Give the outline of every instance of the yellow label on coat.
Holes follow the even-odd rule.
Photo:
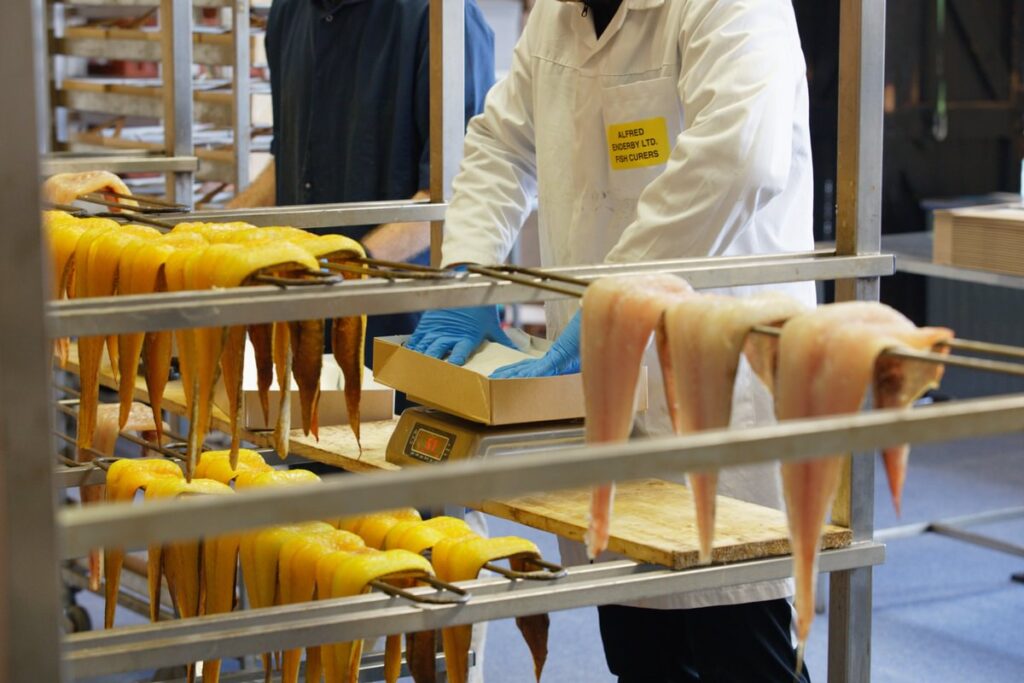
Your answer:
[[[607,137],[610,163],[613,170],[626,170],[659,165],[667,163],[670,151],[666,121],[664,117],[648,119],[607,126]]]

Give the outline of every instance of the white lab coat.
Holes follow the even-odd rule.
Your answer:
[[[472,120],[467,131],[464,160],[447,216],[442,262],[498,263],[504,260],[537,199],[543,266],[636,262],[698,256],[763,254],[812,250],[812,173],[808,129],[806,72],[790,0],[625,0],[599,40],[579,4],[539,0],[515,51],[511,72],[488,95],[484,113]],[[781,581],[680,595],[637,603],[646,607],[683,608],[771,599],[791,594],[790,582]],[[721,474],[720,493],[781,508],[781,492],[775,467],[728,469]],[[753,425],[772,421],[771,397],[744,366],[736,383],[733,425]],[[637,420],[637,432],[655,435],[671,433],[655,354],[648,352],[651,409]],[[574,312],[578,302],[564,301],[547,307],[549,335],[556,336]],[[776,286],[814,304],[814,288],[810,282]],[[580,544],[563,543],[563,560],[570,564],[584,561]],[[621,154],[661,148],[658,157],[625,157]],[[745,286],[728,291],[739,295],[756,290]]]

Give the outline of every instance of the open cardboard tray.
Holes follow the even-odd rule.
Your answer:
[[[580,373],[550,377],[492,380],[485,374],[502,365],[521,359],[542,354],[548,345],[547,341],[529,337],[531,353],[518,352],[496,344],[486,345],[463,368],[410,350],[402,345],[408,337],[394,336],[374,338],[374,375],[377,381],[407,394],[413,401],[471,421],[487,425],[508,425],[584,418],[584,403],[581,377]],[[644,367],[638,383],[637,408],[641,411],[647,408],[647,373]]]

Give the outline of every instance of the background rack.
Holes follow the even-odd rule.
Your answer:
[[[51,89],[52,117],[51,138],[54,149],[78,151],[141,151],[157,155],[170,153],[197,156],[196,180],[243,188],[249,182],[252,152],[269,152],[269,129],[253,122],[253,97],[270,93],[267,80],[252,77],[253,67],[265,66],[262,59],[262,26],[269,3],[243,0],[75,0],[69,2],[50,0],[51,31],[48,42],[54,77]],[[66,73],[67,57],[163,62],[158,79],[82,77]],[[68,21],[69,9],[112,11],[139,24],[125,27],[102,22],[77,25]],[[85,113],[96,127],[84,129],[70,120]],[[148,120],[159,121],[158,125],[140,125]],[[196,69],[207,73],[193,79]],[[158,26],[148,25],[158,16]]]
[[[561,452],[556,460],[544,453],[399,472],[383,477],[330,477],[315,491],[264,490],[222,501],[197,499],[166,504],[56,511],[54,493],[49,336],[166,328],[194,313],[210,318],[216,307],[219,323],[310,317],[322,313],[397,311],[538,297],[528,286],[496,284],[477,278],[430,287],[365,283],[333,289],[208,293],[47,303],[38,203],[39,133],[45,126],[41,73],[42,0],[12,4],[0,29],[0,82],[38,105],[0,110],[3,129],[20,133],[0,137],[0,154],[6,160],[0,198],[9,209],[10,236],[20,248],[0,251],[0,308],[6,312],[0,343],[0,546],[8,548],[0,573],[0,679],[13,683],[63,680],[68,672],[78,676],[264,649],[411,630],[786,576],[790,570],[785,558],[675,572],[624,561],[573,568],[565,579],[539,586],[488,579],[467,583],[475,597],[459,609],[403,607],[378,594],[287,608],[278,607],[61,638],[58,634],[58,560],[113,541],[132,547],[193,534],[372,510],[397,504],[422,506],[582,484],[641,474],[653,475],[703,466],[819,454],[844,449],[867,452],[894,439],[916,442],[1018,430],[1024,422],[1024,396],[956,402],[897,414],[882,412]],[[788,257],[764,258],[741,269],[718,259],[694,259],[684,263],[592,268],[592,275],[653,269],[684,273],[704,284],[838,277],[837,299],[878,299],[878,278],[893,271],[879,255],[885,0],[841,0],[839,160],[839,210],[835,253],[811,255],[817,274]],[[851,457],[832,519],[852,529],[854,545],[822,555],[821,568],[830,572],[829,680],[841,683],[870,679],[872,566],[882,561],[883,547],[873,542],[873,463],[871,457]],[[393,214],[431,220],[434,259],[439,253],[444,205],[461,152],[463,69],[463,1],[431,0],[431,202],[306,208],[310,225],[320,210],[338,226]],[[297,210],[288,208],[259,214],[280,224]],[[190,29],[173,37],[190,46]],[[24,55],[33,55],[33,68],[25,68]]]

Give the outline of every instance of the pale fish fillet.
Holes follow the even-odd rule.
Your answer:
[[[895,310],[878,303],[850,302],[825,306],[791,319],[783,326],[779,341],[776,395],[776,412],[780,420],[855,413],[863,406],[868,386],[874,381],[876,389],[876,404],[888,407],[907,406],[928,389],[937,385],[943,371],[943,366],[878,356],[886,348],[930,349],[953,336],[950,330],[943,328],[919,328]],[[806,461],[785,463],[781,467],[794,563],[796,587],[797,633],[802,654],[814,612],[814,592],[819,540],[840,481],[843,460],[842,453]],[[905,453],[904,445],[886,451]]]
[[[777,324],[808,309],[800,302],[782,293],[764,292],[745,298],[711,294],[689,297],[669,307],[657,331],[659,355],[661,361],[667,401],[674,429],[679,434],[729,427],[731,419],[734,387],[741,356],[750,330],[757,325]],[[711,563],[718,470],[688,473],[688,480],[695,503],[700,546],[699,559],[701,564]]]
[[[48,201],[57,204],[70,204],[81,196],[96,192],[102,194],[114,192],[126,195],[130,193],[128,188],[118,176],[108,171],[90,171],[75,173],[65,173],[52,176],[45,181],[42,188],[43,197]],[[120,199],[108,194],[108,198],[115,203],[120,203],[126,206],[137,206],[137,202],[133,200]]]
[[[627,441],[631,431],[635,409],[636,390],[642,358],[653,331],[666,307],[681,298],[692,294],[692,288],[683,279],[669,275],[654,274],[603,278],[589,285],[582,300],[581,363],[585,402],[585,438],[587,443],[610,443]],[[590,524],[585,538],[589,558],[593,559],[607,547],[614,489],[614,483],[596,487],[592,495]]]

